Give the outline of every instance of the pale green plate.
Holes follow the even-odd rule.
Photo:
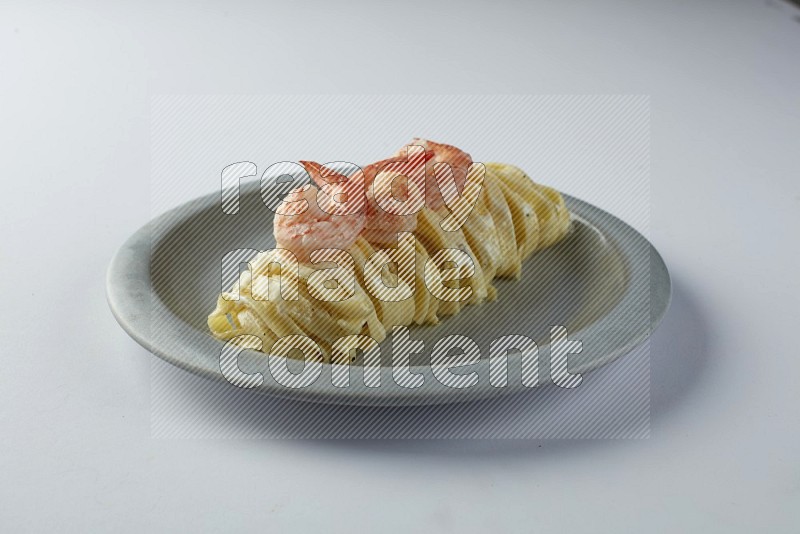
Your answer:
[[[318,379],[306,388],[292,389],[276,382],[269,371],[268,355],[247,350],[238,358],[242,372],[263,374],[264,383],[253,391],[316,402],[373,405],[416,405],[466,401],[529,389],[521,383],[520,352],[512,352],[508,359],[508,386],[496,388],[489,383],[489,343],[504,334],[522,334],[534,339],[539,346],[539,383],[549,382],[549,334],[551,325],[566,326],[570,339],[582,341],[583,352],[569,357],[569,372],[582,374],[626,354],[650,335],[668,308],[670,297],[670,278],[662,258],[644,237],[615,217],[581,200],[564,196],[573,217],[570,234],[556,246],[535,254],[525,263],[521,280],[497,280],[498,300],[479,306],[470,306],[436,326],[411,327],[412,338],[424,340],[426,351],[412,360],[412,372],[424,375],[424,385],[413,390],[400,386],[392,379],[390,338],[382,343],[383,363],[380,388],[365,387],[362,368],[352,365],[349,388],[333,387],[330,365],[325,364]],[[121,326],[139,343],[164,360],[189,371],[216,380],[225,380],[220,370],[220,352],[224,344],[208,334],[206,320],[221,290],[221,259],[226,252],[239,248],[272,249],[272,214],[262,203],[257,183],[242,186],[240,212],[233,216],[222,212],[219,193],[197,199],[160,216],[135,233],[115,255],[108,270],[107,291],[111,309]],[[477,372],[478,382],[464,390],[445,386],[435,378],[428,363],[431,349],[438,340],[453,333],[471,337],[482,350],[481,362],[454,373]]]

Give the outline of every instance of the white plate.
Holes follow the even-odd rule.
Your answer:
[[[547,383],[550,369],[549,346],[551,325],[566,326],[570,339],[582,341],[582,352],[568,356],[569,373],[584,373],[620,357],[647,338],[663,317],[670,300],[670,278],[661,257],[645,238],[617,218],[585,202],[564,195],[573,219],[569,235],[557,245],[535,254],[525,262],[521,280],[496,280],[498,300],[483,305],[466,307],[458,315],[444,319],[438,326],[411,327],[412,338],[425,341],[425,352],[412,360],[411,372],[423,374],[424,384],[414,390],[397,385],[391,376],[391,338],[381,343],[385,367],[381,368],[380,387],[366,387],[361,366],[351,366],[349,387],[343,388],[333,386],[330,365],[323,364],[320,376],[308,387],[290,388],[277,383],[269,371],[278,358],[251,351],[241,353],[238,365],[244,373],[261,373],[265,381],[254,390],[279,396],[326,403],[374,405],[412,405],[467,401],[523,390],[520,352],[511,352],[508,357],[508,378],[506,387],[493,387],[489,375],[489,343],[506,334],[526,335],[539,345],[539,383]],[[107,277],[108,302],[118,322],[139,343],[164,360],[196,374],[216,380],[225,380],[220,369],[220,354],[224,344],[207,333],[206,321],[221,288],[221,260],[225,253],[238,248],[272,249],[272,213],[262,204],[258,183],[242,185],[240,212],[235,215],[222,213],[219,194],[209,195],[179,207],[150,222],[127,241],[112,260]],[[431,349],[438,340],[453,333],[471,337],[482,351],[480,362],[453,373],[477,372],[476,384],[460,389],[445,386],[433,375],[429,362]]]

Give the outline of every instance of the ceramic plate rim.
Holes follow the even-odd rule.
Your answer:
[[[616,243],[623,258],[627,260],[632,282],[625,290],[620,300],[600,318],[570,336],[584,341],[595,340],[611,344],[603,354],[581,368],[579,372],[587,372],[617,359],[645,341],[662,320],[671,300],[671,280],[664,261],[650,242],[630,226],[607,212],[580,199],[563,194],[571,212],[611,239],[624,233],[626,240]],[[213,193],[190,201],[157,217],[131,235],[115,254],[109,265],[106,279],[107,299],[113,315],[125,331],[144,348],[169,363],[206,378],[224,381],[219,369],[195,364],[186,355],[192,348],[191,338],[197,335],[196,330],[177,317],[171,326],[175,332],[170,346],[153,339],[150,333],[150,316],[154,298],[150,268],[150,259],[153,229],[166,222],[175,225],[219,203],[219,193]],[[379,405],[418,405],[468,401],[521,391],[520,387],[497,388],[477,386],[468,390],[455,390],[444,388],[422,394],[415,390],[397,387],[365,388],[336,388],[323,382],[301,390],[286,388],[275,383],[252,391],[307,401],[336,404]],[[650,320],[647,329],[624,334],[623,338],[609,340],[610,325],[626,324],[626,317],[630,318],[634,296],[645,290],[649,291]],[[638,250],[638,254],[649,253],[649,262],[631,262],[631,255]],[[511,354],[508,361],[510,367],[515,355]],[[215,340],[220,350],[224,344]]]

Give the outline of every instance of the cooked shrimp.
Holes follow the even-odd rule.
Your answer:
[[[413,232],[417,226],[417,214],[424,205],[425,162],[428,154],[421,150],[410,150],[407,155],[405,151],[397,156],[373,163],[364,169],[365,181],[368,188],[366,218],[364,236],[368,241],[381,244],[395,243],[399,232]],[[395,183],[396,177],[406,177],[403,182]]]
[[[415,138],[398,151],[395,156],[404,155],[409,146],[422,146],[426,152],[426,206],[432,209],[437,209],[443,205],[444,201],[436,178],[437,170],[437,164],[449,164],[458,190],[463,192],[468,171],[473,162],[469,154],[451,145],[443,144],[419,138]],[[439,174],[444,171],[438,170]]]
[[[407,158],[404,151],[402,157],[393,157],[373,163],[347,177],[315,162],[300,161],[316,183],[327,192],[322,194],[325,211],[337,214],[353,214],[358,210],[365,215],[364,236],[371,243],[386,244],[395,243],[399,232],[408,232],[416,230],[416,212],[422,208],[424,200],[425,161],[428,156],[426,152],[412,150]],[[392,212],[405,209],[415,212],[407,215],[402,215]],[[394,179],[399,176],[405,176],[406,180],[396,184]],[[410,201],[410,205],[401,207],[399,203],[406,203]],[[389,211],[380,206],[392,206]],[[342,209],[343,204],[349,205]]]
[[[365,209],[365,173],[359,170],[347,176],[332,170],[318,163],[310,161],[300,161],[313,180],[319,187],[321,191],[323,210],[335,215],[345,215],[363,213]]]
[[[302,263],[309,261],[311,253],[315,250],[330,248],[346,250],[355,242],[364,227],[366,217],[363,212],[345,215],[336,215],[321,209],[317,202],[319,190],[310,184],[291,191],[287,199],[291,197],[284,209],[276,213],[274,221],[274,236],[279,247],[287,249],[294,253]],[[330,211],[332,207],[329,203],[324,206]]]

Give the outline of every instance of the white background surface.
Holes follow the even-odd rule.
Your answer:
[[[0,339],[4,368],[0,376],[0,531],[240,531],[493,531],[736,531],[796,532],[800,525],[799,390],[797,244],[800,208],[797,147],[800,139],[800,11],[782,2],[686,2],[575,2],[535,6],[506,2],[445,7],[413,2],[384,8],[367,5],[193,5],[171,2],[157,8],[84,2],[71,7],[23,2],[0,7],[0,147],[4,196],[0,244]],[[674,304],[652,344],[652,429],[650,439],[630,441],[357,442],[151,439],[150,365],[162,365],[127,337],[111,317],[104,299],[104,268],[118,246],[150,217],[150,96],[163,93],[423,93],[650,94],[652,202],[650,237],[667,262],[674,279]]]

